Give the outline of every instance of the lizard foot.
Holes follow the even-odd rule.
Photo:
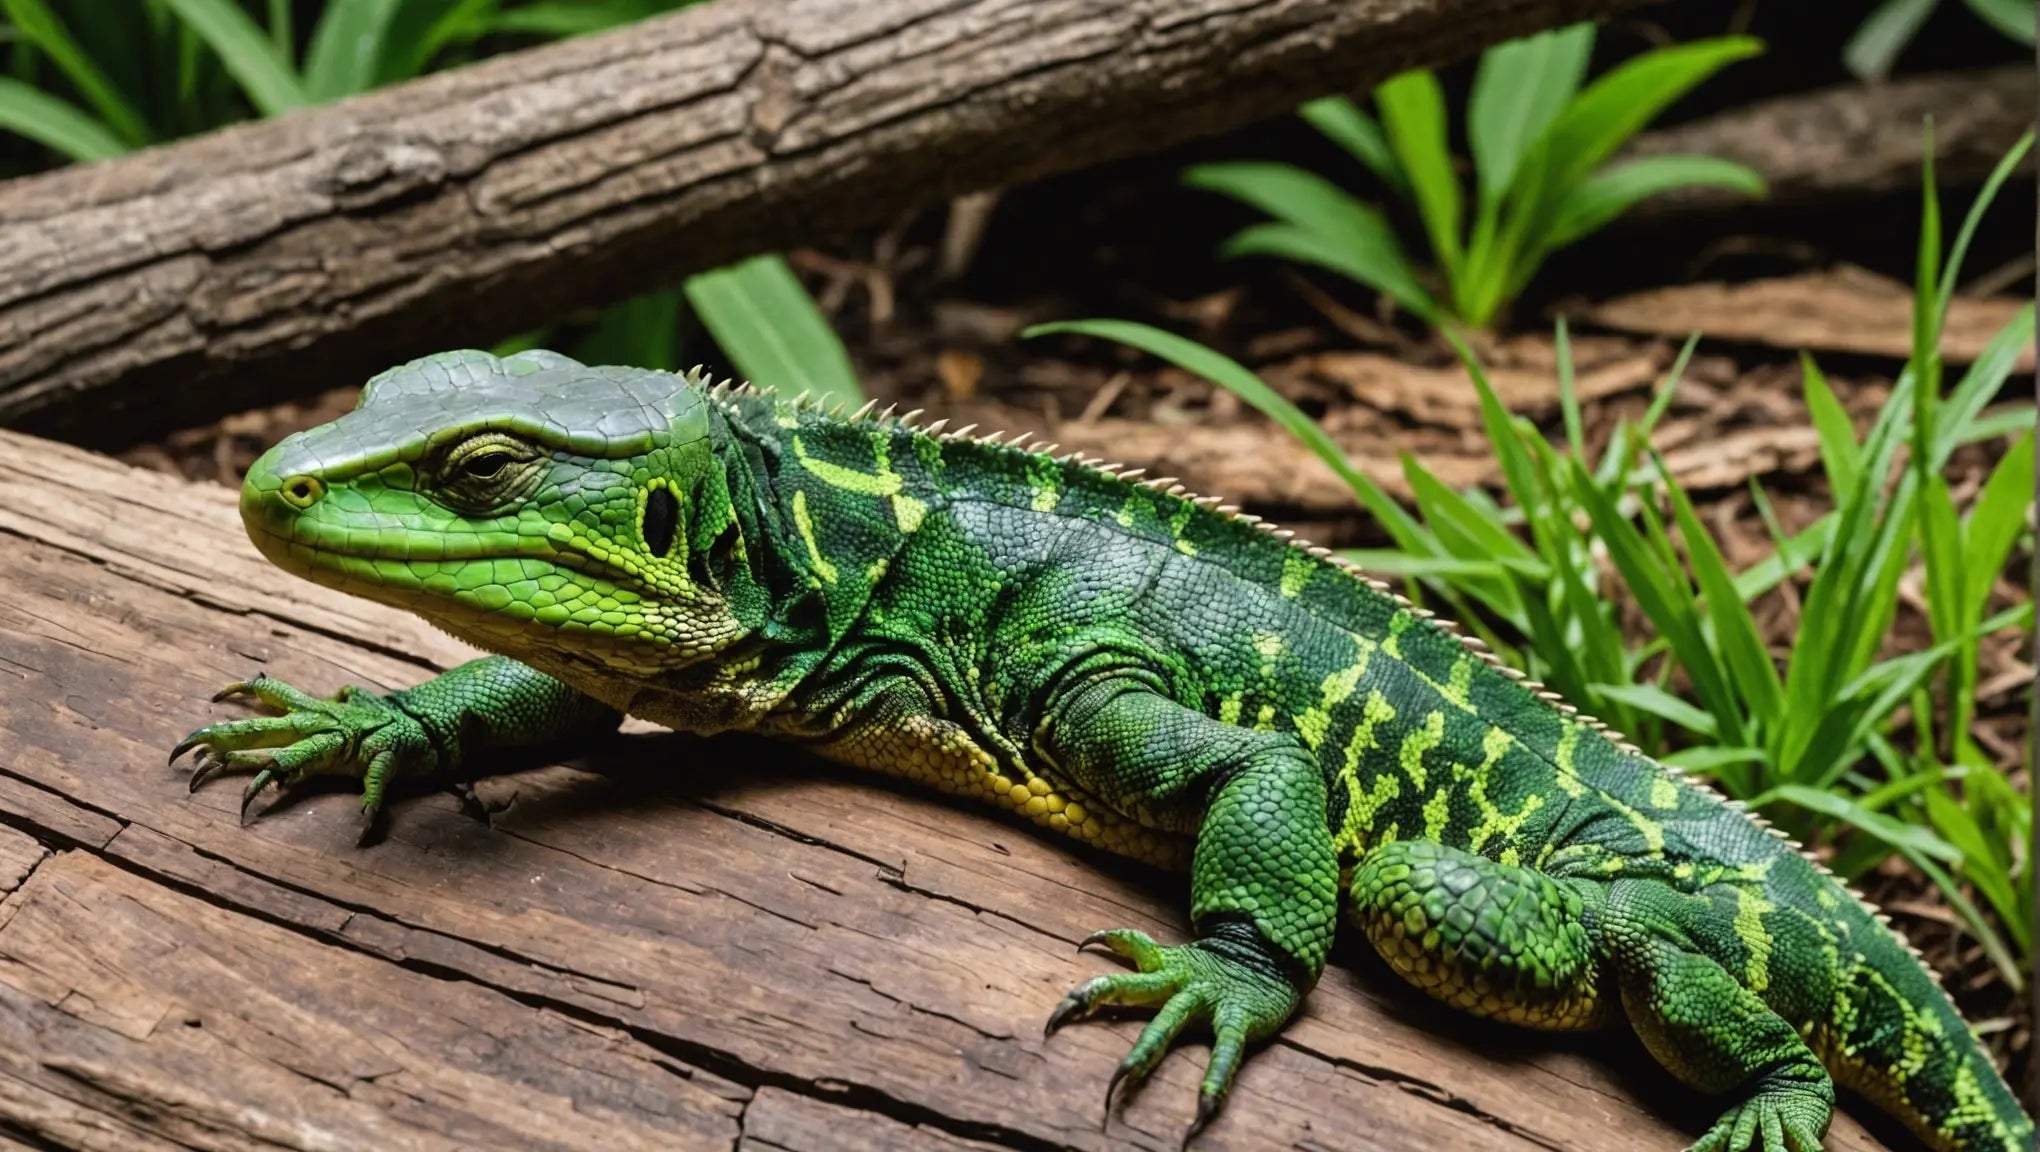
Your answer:
[[[385,698],[350,685],[329,698],[315,698],[275,678],[259,675],[221,689],[214,701],[249,695],[282,714],[225,721],[194,730],[169,753],[171,763],[193,748],[201,751],[189,784],[191,792],[227,771],[254,772],[242,793],[242,820],[257,794],[272,782],[282,791],[316,775],[352,776],[362,780],[363,844],[371,840],[388,782],[400,773],[430,768],[438,757],[426,730],[417,720]]]
[[[1724,1115],[1688,1152],[1821,1152],[1823,1136],[1832,1111],[1832,1101],[1810,1091],[1789,1086],[1764,1089]]]
[[[1218,1113],[1249,1044],[1275,1032],[1296,1009],[1301,994],[1290,977],[1270,958],[1251,927],[1223,924],[1215,934],[1181,946],[1161,946],[1139,930],[1111,930],[1092,934],[1079,947],[1101,944],[1133,964],[1136,971],[1097,976],[1078,986],[1060,1002],[1045,1025],[1045,1036],[1106,1006],[1159,1008],[1113,1075],[1106,1090],[1107,1112],[1121,1083],[1137,1086],[1154,1070],[1188,1024],[1208,1024],[1215,1036],[1211,1059],[1201,1085],[1196,1117],[1183,1139],[1186,1143]]]

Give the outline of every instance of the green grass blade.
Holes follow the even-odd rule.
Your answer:
[[[1546,574],[1542,565],[1513,559],[1478,560],[1446,555],[1422,556],[1389,549],[1349,549],[1340,551],[1341,556],[1374,576],[1399,578],[1437,576],[1463,579],[1502,581],[1514,573],[1534,579]]]
[[[1804,397],[1818,436],[1823,466],[1833,492],[1844,492],[1854,487],[1861,462],[1861,452],[1850,417],[1827,383],[1823,374],[1808,354],[1801,352],[1801,361]]]
[[[1931,470],[1938,471],[1944,468],[1955,447],[1975,434],[1975,424],[1985,406],[2000,393],[2015,367],[2019,356],[2034,345],[2035,307],[2030,302],[1987,343],[1984,350],[1945,398],[1930,461]]]
[[[1627,587],[1689,676],[1702,703],[1714,717],[1725,743],[1747,744],[1739,705],[1715,656],[1703,639],[1690,596],[1683,588],[1683,576],[1666,571],[1653,545],[1618,511],[1612,499],[1595,487],[1579,462],[1573,460],[1574,488]]]
[[[1775,666],[1756,625],[1710,532],[1702,523],[1687,495],[1672,477],[1661,456],[1651,454],[1666,489],[1693,574],[1704,597],[1709,617],[1713,621],[1715,642],[1721,650],[1732,681],[1747,704],[1749,714],[1762,720],[1767,728],[1780,720],[1783,707],[1783,687]]]
[[[1998,163],[1979,191],[1963,221],[1942,273],[1936,308],[1939,315],[1946,316],[1970,244],[1984,214],[1993,202],[2005,182],[2017,169],[2034,142],[2035,132],[2029,128]],[[2030,21],[2032,6],[2023,0],[2015,1],[2027,9]]]
[[[1403,73],[1376,87],[1374,97],[1391,148],[1406,179],[1434,253],[1450,279],[1457,280],[1462,262],[1461,195],[1449,148],[1447,117],[1442,89],[1432,72],[1420,69]]]
[[[475,41],[491,31],[499,9],[498,0],[456,0],[451,5],[442,0],[402,0],[385,34],[374,80],[375,87],[406,80],[426,72],[441,51]]]
[[[10,77],[0,77],[0,130],[24,136],[56,151],[73,161],[88,162],[122,154],[130,149],[98,121],[71,105]]]
[[[1902,847],[1898,850],[1936,886],[1962,919],[1967,930],[1978,940],[2004,980],[2016,992],[2022,992],[2026,986],[2023,969],[2011,950],[1962,889],[1942,867],[1922,853]]]
[[[679,331],[684,303],[681,289],[669,287],[603,308],[593,329],[565,352],[585,364],[623,364],[666,371],[679,370]]]
[[[1931,458],[1937,403],[1940,398],[1941,366],[1938,342],[1945,313],[1938,305],[1941,237],[1938,193],[1934,176],[1932,118],[1923,125],[1923,177],[1921,219],[1916,266],[1916,283],[1913,306],[1912,351],[1909,367],[1917,380],[1912,397],[1913,465],[1922,478],[1932,470]]]
[[[147,122],[43,0],[0,0],[0,7],[21,37],[49,57],[98,115],[102,129],[131,149],[151,143],[154,135]]]
[[[1757,748],[1699,745],[1665,755],[1659,758],[1662,763],[1688,771],[1718,777],[1723,768],[1762,764],[1765,759],[1763,751]]]
[[[793,395],[805,390],[820,400],[860,404],[864,396],[846,349],[793,272],[778,255],[763,255],[688,278],[683,288],[693,309],[740,372],[753,382]]]
[[[391,24],[407,0],[348,0],[342,3],[329,3],[314,28],[305,61],[303,84],[307,98],[314,103],[330,102],[374,87]]]
[[[1439,552],[1419,523],[1369,477],[1354,467],[1334,441],[1316,423],[1238,362],[1189,339],[1136,322],[1100,319],[1057,322],[1029,327],[1020,334],[1026,339],[1058,333],[1078,334],[1110,340],[1136,347],[1228,389],[1289,432],[1352,488],[1357,497],[1403,550],[1428,556]]]
[[[537,0],[502,12],[494,21],[493,32],[556,39],[600,32],[688,5],[691,0]]]
[[[1704,187],[1721,188],[1755,198],[1765,196],[1767,186],[1759,174],[1744,165],[1708,156],[1667,154],[1633,160],[1596,173],[1562,193],[1557,203],[1545,246],[1552,249],[1564,247],[1599,229],[1644,199],[1681,189]]]
[[[275,116],[312,102],[289,62],[278,53],[274,43],[233,0],[163,0],[213,51],[263,116]]]
[[[1965,857],[1959,849],[1926,827],[1907,823],[1868,808],[1850,797],[1795,784],[1776,785],[1750,801],[1751,807],[1766,807],[1775,803],[1784,803],[1846,823],[1896,848],[1902,847],[1952,864],[1960,864]]]
[[[1935,7],[1938,0],[1884,0],[1858,27],[1844,47],[1843,59],[1850,71],[1862,81],[1879,81],[1887,76],[1896,57],[1913,39]]]
[[[1577,92],[1595,42],[1595,27],[1588,21],[1495,46],[1483,53],[1472,83],[1467,114],[1467,135],[1483,204],[1498,204],[1513,180],[1525,148],[1540,136]]]
[[[1225,259],[1257,255],[1280,258],[1332,271],[1381,292],[1421,319],[1434,323],[1440,312],[1435,301],[1422,287],[1414,271],[1404,261],[1399,248],[1393,244],[1368,246],[1361,237],[1351,235],[1333,239],[1286,222],[1270,222],[1244,228],[1220,247],[1219,255]]]
[[[1690,732],[1710,740],[1719,739],[1718,725],[1712,715],[1677,696],[1654,685],[1647,684],[1599,683],[1591,686],[1591,691],[1599,696],[1618,701],[1676,724]]]
[[[1332,96],[1311,101],[1299,107],[1298,114],[1316,129],[1351,154],[1388,186],[1400,194],[1407,194],[1408,184],[1379,125],[1350,99],[1342,96]]]
[[[1584,438],[1582,415],[1576,392],[1575,374],[1568,329],[1565,319],[1562,315],[1556,321],[1554,334],[1558,384],[1562,418],[1568,447],[1573,457],[1585,463],[1587,459]]]
[[[1998,462],[1969,512],[1964,528],[1962,567],[1966,577],[1962,613],[1965,619],[1979,617],[1986,606],[1992,585],[2004,571],[2013,548],[2025,528],[2026,512],[2035,497],[2035,434],[2029,429]]]

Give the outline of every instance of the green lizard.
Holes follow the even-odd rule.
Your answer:
[[[1191,870],[1194,941],[1169,947],[1127,929],[1092,936],[1135,968],[1083,982],[1052,1011],[1048,1032],[1108,1004],[1157,1009],[1112,1080],[1140,1081],[1192,1023],[1215,1035],[1192,1132],[1216,1113],[1250,1046],[1278,1031],[1321,975],[1343,892],[1354,924],[1396,971],[1432,995],[1473,1013],[1540,1029],[1586,1029],[1625,1020],[1670,1072],[1732,1104],[1695,1150],[1813,1152],[1829,1126],[1838,1081],[1897,1115],[1938,1150],[2029,1152],[2033,1127],[1949,1000],[1888,922],[1751,814],[1660,764],[1335,557],[1169,481],[864,411],[847,419],[755,390],[648,370],[583,366],[558,354],[459,351],[423,358],[374,377],[354,412],[278,443],[247,474],[240,510],[259,550],[292,573],[410,610],[495,654],[388,696],[352,687],[324,700],[263,676],[230,687],[282,712],[201,727],[172,754],[204,748],[192,788],[224,770],[253,771],[242,800],[320,773],[360,777],[371,824],[392,777],[453,769],[489,748],[591,737],[631,714],[692,733],[750,730],[796,741],[836,760],[981,798],[1102,849]]]

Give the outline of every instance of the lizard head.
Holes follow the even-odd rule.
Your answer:
[[[437,354],[396,367],[369,380],[355,409],[327,424],[293,434],[263,454],[246,476],[239,508],[258,550],[282,568],[331,587],[412,610],[462,639],[517,658],[552,663],[562,658],[632,673],[674,667],[711,657],[744,633],[721,590],[721,578],[743,547],[710,431],[711,417],[697,380],[651,370],[584,366],[555,352],[531,351],[503,358],[472,350]]]

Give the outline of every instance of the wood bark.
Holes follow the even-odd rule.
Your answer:
[[[0,185],[0,424],[109,447],[259,403],[351,381],[406,358],[453,345],[484,346],[581,306],[610,302],[745,255],[815,240],[976,189],[1012,184],[1244,125],[1326,92],[1374,82],[1410,66],[1441,63],[1521,33],[1632,7],[1638,0],[869,0],[719,0],[602,36],[557,43],[342,102],[105,162]]]
[[[1801,207],[1869,197],[1920,188],[1923,158],[1923,120],[1933,118],[1936,182],[1943,189],[1979,186],[2034,121],[2037,82],[2031,64],[1985,70],[1912,76],[1876,85],[1851,84],[1779,97],[1638,137],[1622,154],[1624,159],[1663,154],[1705,154],[1735,161],[1755,169],[1767,181],[1766,207]],[[1642,223],[1680,213],[1750,205],[1749,198],[1717,189],[1694,189],[1652,198],[1624,218]]]
[[[470,803],[423,787],[393,804],[391,835],[375,848],[353,848],[359,806],[346,788],[316,788],[239,826],[232,780],[186,795],[187,766],[165,766],[164,751],[194,725],[241,711],[207,699],[222,684],[260,670],[321,693],[349,682],[394,689],[471,654],[410,616],[292,579],[262,561],[242,535],[231,491],[138,471],[76,449],[0,431],[0,910],[0,1132],[46,1148],[553,1148],[1174,1150],[1191,1115],[1204,1052],[1177,1054],[1101,1129],[1102,1089],[1139,1023],[1085,1024],[1042,1040],[1041,1020],[1064,990],[1113,964],[1073,946],[1094,928],[1129,925],[1177,940],[1187,931],[1182,881],[1126,867],[971,807],[844,776],[755,741],[630,734],[582,761],[482,779]],[[1670,1084],[1626,1037],[1550,1038],[1477,1022],[1424,1002],[1361,947],[1342,948],[1299,1019],[1244,1067],[1229,1108],[1195,1145],[1199,1152],[1276,1148],[1675,1152],[1705,1128],[1716,1106]],[[1831,1152],[1882,1147],[1844,1114],[1827,1141]]]

